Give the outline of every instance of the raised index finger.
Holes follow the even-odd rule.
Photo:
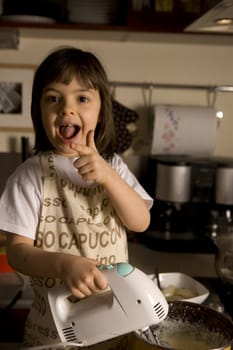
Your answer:
[[[88,134],[87,132],[86,142],[87,146],[97,151],[97,149],[95,143],[94,134],[94,130],[89,130]]]
[[[70,147],[77,152],[77,156],[81,156],[90,154],[90,148],[88,146],[77,143],[72,143],[71,142]]]

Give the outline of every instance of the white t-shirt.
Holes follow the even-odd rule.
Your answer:
[[[0,200],[0,230],[17,234],[33,239],[35,239],[41,209],[42,197],[42,172],[40,163],[39,154],[28,159],[18,167],[8,180]],[[153,204],[153,199],[148,195],[126,164],[119,155],[115,154],[112,160],[111,165],[115,170],[146,202],[149,209]],[[83,181],[73,163],[76,158],[70,158],[54,154],[55,165],[58,176],[65,178],[69,178],[74,184],[78,184],[87,187],[92,185],[92,183]]]

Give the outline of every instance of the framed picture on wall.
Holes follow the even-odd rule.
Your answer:
[[[33,67],[17,66],[0,66],[0,130],[9,130],[13,129],[16,131],[28,130],[32,129],[32,124],[30,115],[32,84],[34,71]]]

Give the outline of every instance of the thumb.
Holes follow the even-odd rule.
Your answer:
[[[98,271],[98,273],[95,277],[94,282],[95,280],[95,284],[97,288],[103,290],[107,288],[108,284],[108,282],[106,276],[100,271]]]
[[[87,134],[86,141],[87,146],[97,151],[97,149],[95,143],[94,134],[94,130],[89,130]]]

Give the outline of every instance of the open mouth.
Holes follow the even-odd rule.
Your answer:
[[[71,124],[67,124],[65,125],[61,125],[59,128],[59,132],[62,137],[67,140],[71,139],[76,136],[79,132],[80,131],[80,127],[77,125]]]

